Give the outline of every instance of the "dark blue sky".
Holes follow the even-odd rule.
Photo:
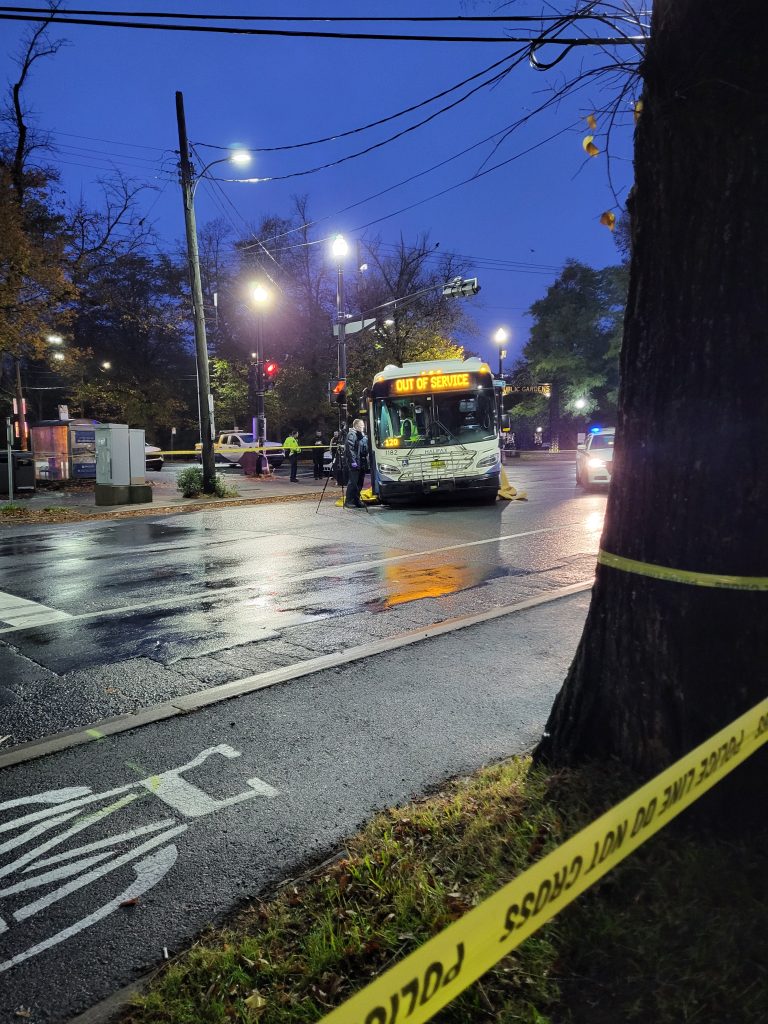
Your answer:
[[[294,143],[353,128],[422,100],[504,57],[513,45],[251,38],[64,26],[51,34],[69,41],[56,57],[37,64],[26,95],[39,127],[54,133],[66,192],[95,202],[95,181],[113,166],[163,191],[146,194],[145,203],[167,249],[183,236],[181,201],[175,175],[176,132],[174,92],[183,90],[191,142],[224,145],[271,146]],[[586,163],[581,144],[588,114],[607,104],[608,95],[591,84],[513,133],[489,159],[489,166],[532,147],[558,132],[563,134],[513,163],[449,193],[363,229],[368,222],[411,205],[474,174],[493,151],[491,142],[404,186],[344,214],[337,211],[447,158],[499,130],[541,103],[569,74],[607,62],[603,53],[581,49],[550,72],[535,71],[525,61],[504,80],[397,142],[336,168],[282,182],[223,185],[228,204],[204,182],[197,193],[198,223],[225,215],[238,231],[267,213],[288,214],[291,194],[308,193],[319,237],[343,231],[350,239],[380,237],[387,243],[428,231],[441,250],[524,265],[475,265],[483,290],[469,305],[482,333],[471,345],[496,361],[496,347],[487,340],[500,324],[512,329],[511,358],[525,342],[530,323],[523,311],[544,292],[565,259],[571,256],[597,266],[618,262],[612,234],[597,222],[602,211],[614,206],[603,155]],[[492,4],[443,0],[360,4],[351,0],[296,0],[255,6],[245,0],[186,0],[185,4],[143,3],[142,9],[200,12],[360,15],[494,13]],[[247,173],[259,176],[281,175],[331,161],[390,135],[443,105],[439,103],[388,125],[344,140],[287,153],[258,154]],[[613,178],[623,197],[631,179],[631,127],[623,127],[613,137]],[[3,79],[13,80],[12,58],[27,27],[3,23]],[[502,34],[499,26],[465,25],[452,31],[464,34]],[[548,9],[519,2],[505,9],[529,14]],[[124,10],[125,3],[103,0],[100,9]],[[415,31],[416,26],[392,26],[393,30]],[[212,161],[217,151],[201,149]]]

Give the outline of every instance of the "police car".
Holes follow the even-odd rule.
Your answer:
[[[586,489],[600,485],[607,485],[611,482],[615,434],[615,428],[592,428],[585,442],[578,445],[576,455],[576,484]]]

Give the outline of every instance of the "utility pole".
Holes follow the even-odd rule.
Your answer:
[[[344,291],[344,280],[343,261],[348,252],[348,244],[342,235],[336,235],[331,248],[333,255],[337,261],[337,301],[336,305],[338,337],[338,358],[337,365],[339,382],[343,381],[342,400],[339,407],[339,424],[342,434],[346,435],[347,428],[348,400],[346,377],[347,377],[346,323]]]
[[[203,483],[203,491],[207,494],[214,493],[215,472],[213,443],[215,430],[213,412],[213,400],[211,395],[205,322],[194,205],[195,184],[190,160],[182,93],[176,91],[176,107],[179,137],[180,157],[180,180],[183,199],[190,282],[192,296],[195,342],[197,361],[197,374]]]
[[[28,429],[26,417],[26,403],[23,395],[21,375],[21,361],[20,357],[16,357],[14,361],[15,365],[15,406],[17,438],[17,448],[25,452],[29,449],[28,438]]]

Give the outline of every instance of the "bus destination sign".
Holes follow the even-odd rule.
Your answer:
[[[392,381],[392,392],[397,395],[407,395],[470,389],[472,385],[470,372],[458,372],[445,374],[433,374],[399,378]]]

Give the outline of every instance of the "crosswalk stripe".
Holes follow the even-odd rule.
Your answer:
[[[5,592],[0,591],[0,621],[12,627],[32,627],[61,621],[72,617],[69,613],[48,607],[40,603],[21,598]]]

